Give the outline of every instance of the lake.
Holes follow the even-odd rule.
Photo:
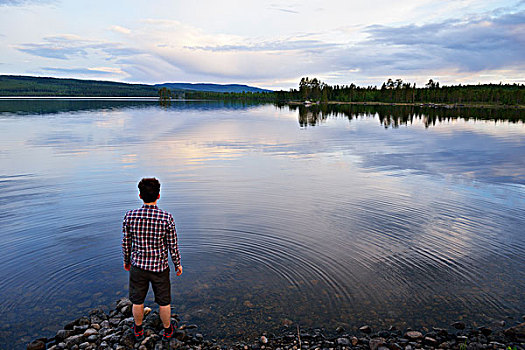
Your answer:
[[[458,319],[475,326],[492,325],[503,319],[510,325],[519,321],[525,309],[525,129],[522,110],[446,110],[412,107],[334,106],[329,108],[294,106],[253,105],[222,102],[175,102],[166,107],[147,101],[4,101],[0,101],[0,259],[0,289],[2,293],[0,339],[1,348],[18,347],[40,336],[52,336],[63,325],[97,307],[110,308],[119,297],[127,296],[127,273],[123,270],[120,245],[122,218],[126,211],[140,206],[136,185],[142,176],[157,176],[162,183],[159,207],[174,213],[185,274],[172,278],[173,308],[185,323],[196,323],[204,337],[231,340],[272,332],[290,324],[302,327],[325,327],[329,332],[341,325],[351,330],[368,323],[373,329],[394,325],[400,328],[429,326],[447,327]],[[156,308],[150,291],[146,304]]]

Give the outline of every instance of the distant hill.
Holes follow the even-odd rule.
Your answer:
[[[155,86],[160,88],[165,87],[169,89],[184,90],[197,91],[218,92],[222,93],[231,92],[239,93],[246,92],[271,92],[273,91],[250,86],[237,84],[224,84],[196,83],[164,83],[162,84],[156,84]]]
[[[0,75],[0,96],[53,96],[88,97],[157,97],[159,88],[164,87],[181,92],[188,91],[217,92],[221,93],[228,92],[268,92],[271,91],[245,85],[233,84],[226,85],[214,84],[169,83],[152,85],[144,84],[131,84],[107,81],[56,78],[48,77],[17,76],[13,75]]]
[[[0,75],[0,96],[71,96],[114,97],[158,97],[158,88],[152,85],[138,84],[130,84],[115,82],[90,80],[70,79],[65,79],[46,77],[16,76],[4,75]]]

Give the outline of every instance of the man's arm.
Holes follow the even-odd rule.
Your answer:
[[[131,249],[132,245],[131,234],[129,231],[127,220],[127,213],[123,221],[123,225],[122,248],[124,267],[125,270],[128,271],[130,270],[130,261]]]
[[[178,277],[182,274],[182,270],[180,254],[179,252],[177,234],[174,221],[172,216],[170,215],[168,222],[166,236],[166,241],[173,262],[177,271],[176,273]]]

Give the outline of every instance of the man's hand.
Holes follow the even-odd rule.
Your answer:
[[[176,275],[179,276],[181,275],[183,271],[182,266],[178,266],[176,270]]]
[[[124,266],[124,270],[129,271],[130,271],[130,269],[131,265],[129,264],[124,263],[123,268]]]

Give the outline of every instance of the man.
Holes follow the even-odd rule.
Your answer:
[[[124,269],[129,272],[129,298],[133,304],[132,309],[134,320],[133,332],[137,341],[144,339],[142,324],[144,313],[144,301],[151,283],[155,298],[155,302],[159,305],[159,313],[163,324],[162,339],[168,341],[173,336],[174,330],[171,322],[171,311],[170,307],[171,299],[170,271],[168,263],[168,251],[175,266],[177,276],[182,275],[182,269],[177,241],[177,237],[174,220],[171,214],[158,208],[156,204],[160,196],[160,182],[155,178],[143,178],[138,184],[139,196],[144,203],[141,208],[129,211],[125,215],[123,222],[123,228],[122,249],[124,261]]]

